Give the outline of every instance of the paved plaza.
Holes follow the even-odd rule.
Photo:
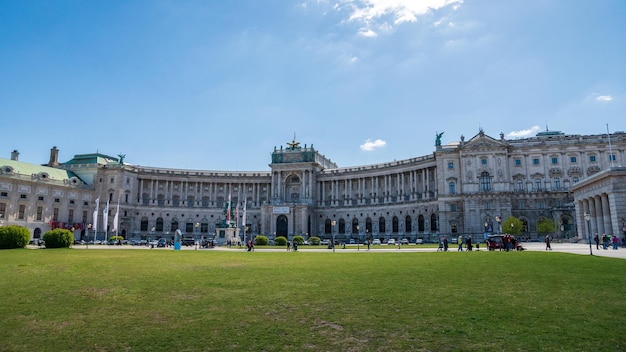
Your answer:
[[[339,244],[335,249],[334,253],[352,253],[356,252],[371,253],[387,253],[394,252],[398,253],[421,252],[437,252],[437,247],[428,247],[417,245],[404,245],[399,250],[398,246],[381,245],[371,246],[369,252],[366,246],[362,245],[358,247],[354,245],[348,246],[344,249]],[[590,248],[588,244],[580,243],[563,243],[553,242],[551,252],[559,252],[583,255],[590,255]],[[173,247],[165,248],[152,248],[145,246],[134,246],[126,245],[122,246],[94,245],[87,246],[83,245],[74,245],[73,248],[78,249],[87,249],[128,250],[173,250]],[[626,248],[621,247],[617,250],[610,249],[604,250],[601,245],[597,250],[595,244],[592,244],[591,251],[594,256],[599,256],[626,259]],[[207,249],[202,249],[191,246],[183,246],[182,250],[187,251],[191,250],[208,251],[220,251],[224,250],[233,251],[246,251],[245,246],[233,246],[231,247],[223,246]],[[545,251],[545,243],[539,242],[521,242],[524,249],[530,251]],[[298,247],[298,252],[322,252],[333,253],[333,249],[319,248],[312,248],[302,245]],[[266,252],[286,252],[286,247],[282,246],[280,247],[272,247],[256,248],[255,251]],[[457,253],[457,244],[451,244],[447,253]],[[481,243],[481,248],[477,251],[475,248],[473,252],[487,252]],[[28,245],[29,248],[39,248],[36,246]]]

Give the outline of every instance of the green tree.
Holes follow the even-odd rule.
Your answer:
[[[537,226],[537,230],[538,234],[540,234],[545,235],[550,233],[554,233],[556,227],[554,221],[550,219],[543,217],[539,219]]]
[[[517,218],[513,216],[506,218],[502,223],[502,232],[505,233],[516,236],[518,236],[522,234],[523,228],[523,222]]]
[[[30,237],[30,232],[26,227],[13,225],[6,226],[0,227],[0,249],[4,249],[25,248],[29,241]]]

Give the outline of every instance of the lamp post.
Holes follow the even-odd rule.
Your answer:
[[[335,251],[335,243],[334,238],[335,238],[334,234],[334,230],[336,223],[337,222],[333,220],[331,223],[331,234],[332,244],[333,254]]]
[[[198,248],[198,232],[200,224],[201,223],[197,222],[194,225],[195,229],[194,240],[195,250],[199,249]]]
[[[495,218],[497,223],[498,223],[499,227],[499,233],[502,234],[502,229],[501,224],[502,220],[500,216],[496,216]]]
[[[587,228],[587,235],[589,244],[590,254],[591,255],[593,255],[591,242],[590,231],[590,221],[591,217],[589,213],[587,212],[584,213],[584,218],[586,222]]]
[[[87,224],[87,234],[86,249],[88,249],[89,239],[89,232],[91,231],[92,225],[93,224]]]
[[[356,226],[357,236],[357,251],[360,251],[360,240],[359,225]]]

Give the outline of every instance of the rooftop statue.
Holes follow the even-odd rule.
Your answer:
[[[441,138],[444,133],[445,132],[440,132],[442,133],[436,133],[436,139],[435,146],[441,146]]]

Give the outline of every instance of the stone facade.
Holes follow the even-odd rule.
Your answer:
[[[115,212],[119,215],[118,233],[128,239],[171,238],[177,228],[186,236],[213,237],[226,218],[228,203],[232,221],[243,230],[244,215],[246,238],[262,234],[271,238],[278,235],[329,238],[334,237],[340,241],[396,238],[435,240],[440,236],[470,235],[480,239],[487,233],[505,232],[500,227],[501,221],[512,215],[524,221],[524,236],[537,237],[537,223],[542,219],[552,219],[556,225],[555,237],[579,238],[585,235],[581,229],[581,202],[575,200],[577,192],[587,193],[587,187],[574,187],[611,166],[610,154],[615,165],[623,165],[626,160],[626,134],[622,132],[606,135],[566,135],[556,132],[542,132],[535,137],[517,140],[495,139],[481,131],[472,138],[444,145],[438,144],[432,154],[399,161],[352,167],[339,167],[311,146],[302,147],[295,141],[273,151],[269,172],[240,172],[174,169],[131,165],[118,158],[97,154],[77,155],[68,162],[58,163],[58,149],[52,148],[49,166],[44,167],[0,158],[0,167],[14,171],[0,173],[0,224],[24,224],[36,234],[49,229],[53,221],[74,224],[76,238],[89,238],[88,224],[92,224],[96,198],[100,200],[99,222],[102,222],[103,203],[109,202],[108,227],[98,225],[98,238],[111,234]],[[65,172],[55,184],[20,173],[18,169],[27,167]],[[46,203],[38,211],[37,202],[23,195],[36,193],[42,188],[58,196],[45,197],[43,202],[60,202],[59,207]],[[624,201],[607,197],[613,218],[623,213]],[[626,176],[619,174],[612,178],[613,185],[623,183]]]

